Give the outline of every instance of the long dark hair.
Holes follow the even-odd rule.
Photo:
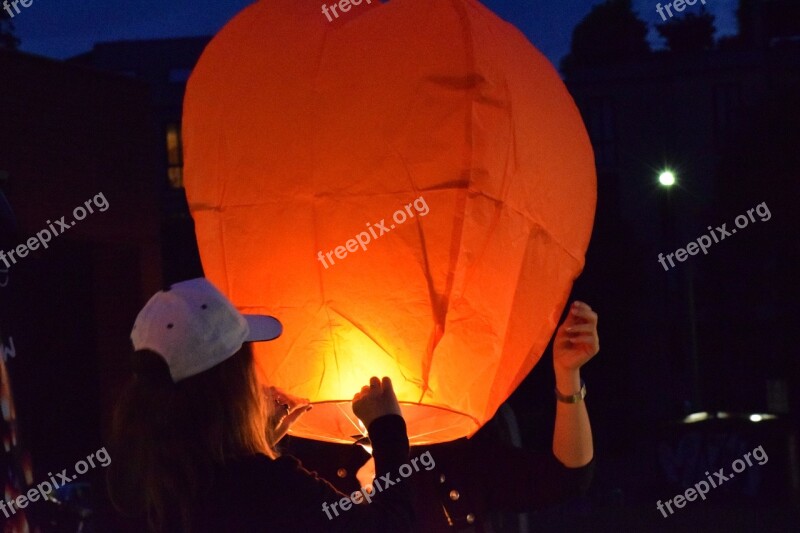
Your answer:
[[[149,528],[155,531],[191,531],[193,509],[209,494],[215,470],[227,461],[245,456],[261,453],[273,458],[277,456],[269,434],[268,423],[271,407],[265,398],[254,370],[253,355],[250,344],[246,343],[237,353],[210,369],[176,383],[172,381],[165,360],[154,352],[143,350],[134,353],[134,374],[119,399],[112,424],[111,455],[114,459],[108,470],[108,483],[111,499],[117,509],[127,515],[146,520]]]

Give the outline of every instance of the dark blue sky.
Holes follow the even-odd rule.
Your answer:
[[[28,52],[56,58],[64,58],[90,50],[94,42],[107,41],[203,35],[216,33],[228,20],[253,0],[61,0],[57,3],[43,0],[34,0],[32,5],[14,18],[18,36],[22,39],[22,49]],[[555,63],[568,51],[572,29],[599,0],[485,0],[484,4],[527,34],[527,38]],[[718,35],[735,33],[734,11],[738,0],[707,0],[706,5],[717,17]],[[640,18],[652,25],[661,21],[655,10],[655,0],[633,0]],[[699,9],[699,4],[686,8],[686,12]]]

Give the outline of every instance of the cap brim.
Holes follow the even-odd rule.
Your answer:
[[[249,326],[249,334],[245,340],[249,342],[267,341],[272,340],[280,336],[282,332],[282,325],[279,320],[273,317],[264,315],[243,315]]]

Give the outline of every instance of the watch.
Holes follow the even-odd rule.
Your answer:
[[[566,403],[578,403],[581,401],[583,401],[586,395],[586,389],[585,382],[581,379],[581,387],[579,392],[575,394],[571,395],[563,395],[559,392],[557,388],[554,389],[556,398],[558,401]]]

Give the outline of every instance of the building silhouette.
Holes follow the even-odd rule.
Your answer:
[[[3,344],[13,337],[14,355],[4,365],[14,384],[16,439],[30,453],[33,478],[24,481],[37,483],[102,446],[101,434],[108,417],[101,407],[108,405],[127,369],[129,327],[147,297],[161,287],[162,277],[159,201],[153,179],[157,168],[152,140],[148,88],[144,83],[100,70],[0,49],[0,100],[3,104],[0,126],[0,190],[17,217],[12,235],[4,228],[3,251],[17,250],[17,261],[0,271]],[[24,254],[18,251],[43,230],[56,231],[46,248],[40,245]],[[41,524],[50,506],[39,505],[26,508],[29,520]],[[107,200],[107,208],[86,214],[86,204],[100,206],[99,193]],[[103,471],[91,472],[77,483],[102,479]]]

